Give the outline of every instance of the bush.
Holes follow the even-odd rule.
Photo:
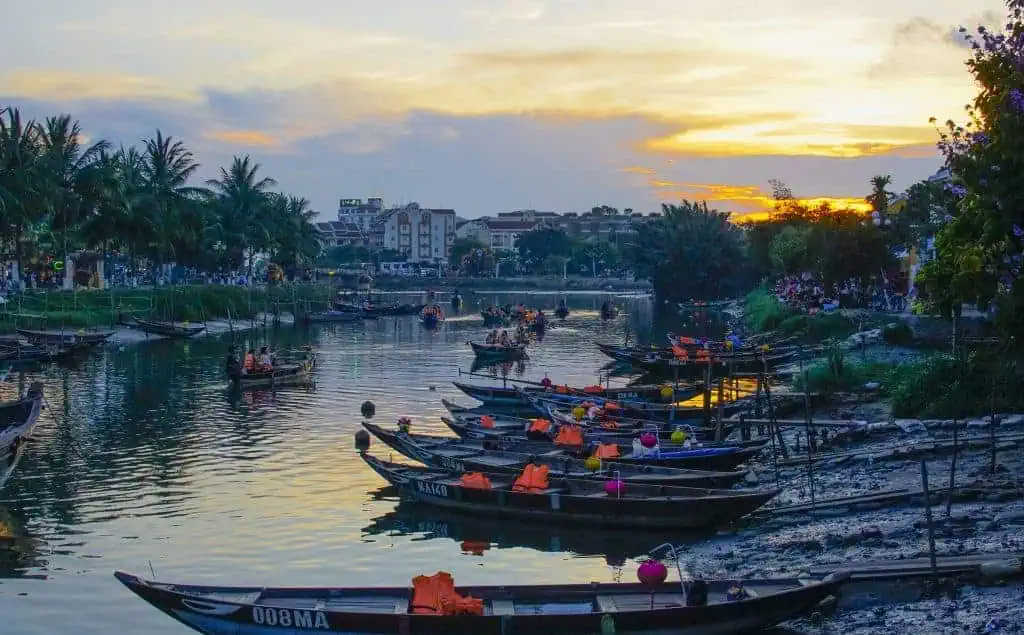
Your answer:
[[[893,369],[885,381],[885,392],[891,398],[892,414],[897,417],[944,418],[983,416],[990,413],[1019,412],[1024,409],[1024,382],[1014,363],[974,353],[962,360],[946,355],[936,355],[914,363],[903,364]]]
[[[794,380],[794,388],[799,391],[829,395],[839,392],[852,392],[860,389],[869,382],[883,380],[892,369],[892,365],[879,362],[853,362],[845,360],[844,354],[838,343],[833,342],[826,349],[826,358],[815,363],[806,368],[804,373],[797,375]]]
[[[788,307],[779,302],[776,296],[766,288],[761,287],[746,295],[744,306],[744,319],[747,327],[754,332],[763,332],[778,329],[783,322],[792,317],[802,317]]]

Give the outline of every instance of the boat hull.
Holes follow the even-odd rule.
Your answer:
[[[302,635],[314,633],[342,633],[346,635],[532,635],[543,634],[590,635],[608,630],[601,624],[609,622],[620,635],[723,635],[761,630],[814,608],[821,601],[837,593],[849,576],[837,573],[820,581],[803,583],[794,579],[746,581],[743,586],[755,592],[754,597],[739,601],[722,601],[732,581],[708,581],[708,604],[701,606],[685,606],[679,583],[665,583],[652,589],[636,584],[587,584],[548,586],[458,587],[457,592],[483,600],[485,614],[450,616],[409,614],[410,588],[305,588],[219,587],[156,583],[119,571],[114,576],[139,597],[180,622],[205,635]]]
[[[134,327],[146,333],[177,339],[186,339],[194,337],[206,330],[206,327],[202,325],[193,325],[187,326],[170,323],[135,319]]]

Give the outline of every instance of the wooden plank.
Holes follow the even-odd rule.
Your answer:
[[[515,615],[515,604],[513,600],[491,600],[492,613],[495,615]]]
[[[599,608],[602,613],[613,613],[619,611],[614,597],[598,595],[596,599]]]

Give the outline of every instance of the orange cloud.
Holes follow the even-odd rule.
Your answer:
[[[274,147],[279,145],[279,141],[275,138],[267,134],[253,130],[228,130],[224,131],[211,132],[204,135],[208,138],[237,145],[253,147]]]
[[[654,169],[636,166],[623,169],[626,173],[639,174],[645,177],[646,184],[655,190],[660,200],[679,200],[684,199],[706,201],[710,204],[719,204],[723,211],[733,212],[736,221],[755,221],[768,219],[773,212],[776,202],[770,193],[755,185],[680,183],[657,177]],[[822,196],[797,199],[799,203],[813,207],[827,204],[836,209],[850,209],[865,213],[871,211],[871,207],[864,198]]]

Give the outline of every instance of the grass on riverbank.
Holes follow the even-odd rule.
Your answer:
[[[12,297],[0,312],[0,330],[10,331],[16,328],[97,327],[112,326],[122,316],[127,319],[133,316],[195,322],[218,319],[249,319],[262,312],[320,310],[326,307],[336,292],[334,287],[324,284],[289,283],[269,289],[221,285],[186,285],[145,289],[125,289],[69,291],[40,291]]]
[[[746,295],[744,306],[744,317],[746,325],[752,332],[761,333],[774,330],[782,337],[797,336],[809,343],[818,343],[830,338],[841,339],[860,331],[879,327],[885,320],[878,316],[866,315],[854,319],[842,313],[820,313],[812,315],[797,311],[779,302],[776,295],[763,286]]]

